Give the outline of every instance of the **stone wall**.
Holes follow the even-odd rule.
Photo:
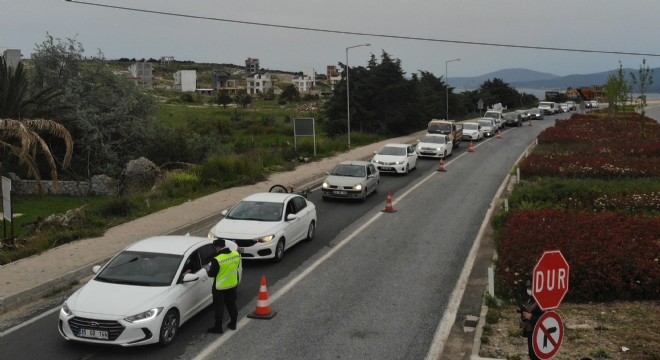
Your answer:
[[[46,194],[75,196],[94,195],[117,195],[119,192],[119,182],[105,175],[97,175],[92,177],[91,182],[77,181],[58,181],[58,185],[57,190],[54,190],[52,181],[48,180],[41,181],[42,186]],[[11,172],[7,177],[11,179],[12,183],[12,193],[19,195],[28,195],[39,194],[38,182],[34,180],[23,180]]]

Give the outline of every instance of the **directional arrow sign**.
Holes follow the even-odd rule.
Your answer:
[[[548,359],[554,356],[559,349],[564,337],[564,326],[559,314],[553,311],[549,311],[542,315],[537,322],[534,328],[532,340],[533,349],[538,358],[543,359]]]
[[[545,251],[534,268],[533,272],[532,295],[541,309],[548,310],[557,308],[568,291],[569,271],[569,265],[559,250]]]

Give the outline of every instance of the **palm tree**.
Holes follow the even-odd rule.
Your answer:
[[[43,191],[41,180],[41,176],[36,158],[39,151],[43,154],[50,169],[50,173],[54,188],[57,188],[57,168],[55,159],[47,143],[38,133],[44,131],[63,140],[65,144],[66,148],[65,154],[61,166],[63,170],[68,166],[72,157],[73,145],[73,141],[71,135],[64,126],[52,120],[42,119],[19,120],[7,119],[0,119],[0,150],[17,157],[20,163],[26,166],[28,170],[28,176],[33,178],[38,181],[40,191]]]
[[[50,169],[54,187],[57,188],[57,168],[55,159],[46,141],[41,137],[40,132],[46,132],[63,140],[66,148],[64,158],[62,162],[62,170],[69,166],[72,154],[73,144],[71,135],[65,127],[55,121],[40,118],[36,119],[22,119],[26,115],[39,110],[40,105],[45,104],[59,96],[59,92],[47,90],[40,92],[34,96],[30,96],[22,62],[14,69],[8,67],[4,58],[0,57],[0,153],[7,153],[17,157],[20,165],[25,165],[28,170],[27,175],[37,180],[40,191],[43,191],[37,157],[37,153],[42,153]]]

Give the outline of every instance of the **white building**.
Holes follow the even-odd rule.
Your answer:
[[[316,73],[314,69],[304,71],[302,75],[295,76],[292,80],[293,84],[297,88],[299,92],[307,92],[313,89],[316,85]]]
[[[256,74],[253,76],[246,76],[246,82],[247,84],[246,89],[247,93],[251,95],[253,94],[268,93],[274,91],[274,80],[270,74],[266,73],[267,74]]]
[[[137,86],[142,87],[146,87],[150,88],[153,87],[153,71],[152,64],[148,62],[138,62],[129,66],[128,69],[130,73],[133,80],[135,80]]]
[[[174,83],[173,88],[175,91],[192,92],[196,90],[197,79],[196,74],[196,70],[181,70],[174,73]]]
[[[11,69],[16,69],[16,68],[20,62],[22,57],[20,49],[11,49],[0,47],[0,57],[4,58],[7,65],[7,66],[13,68]]]

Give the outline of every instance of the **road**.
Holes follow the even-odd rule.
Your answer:
[[[493,197],[516,160],[542,129],[554,124],[554,116],[535,122],[533,126],[506,129],[501,140],[495,137],[478,143],[474,153],[467,152],[468,144],[464,143],[445,163],[446,172],[437,171],[439,161],[420,159],[418,169],[407,176],[383,176],[379,192],[369,197],[366,202],[321,201],[319,190],[308,197],[317,205],[319,221],[316,238],[311,242],[298,245],[287,252],[281,264],[244,261],[244,277],[238,292],[239,326],[236,332],[227,331],[221,336],[205,333],[212,322],[212,311],[208,308],[184,325],[176,342],[165,348],[150,346],[131,349],[85,345],[63,341],[56,328],[58,314],[55,310],[0,338],[0,359],[41,359],[46,353],[49,359],[167,359],[216,358],[232,354],[231,358],[250,359],[336,359],[340,358],[383,359],[423,359],[438,342],[434,337],[447,322],[440,322],[453,300],[452,295]],[[272,320],[254,320],[244,317],[254,309],[262,274],[267,277],[271,308],[279,314]],[[392,192],[394,213],[384,213],[385,195]],[[210,224],[194,234],[205,236]]]

